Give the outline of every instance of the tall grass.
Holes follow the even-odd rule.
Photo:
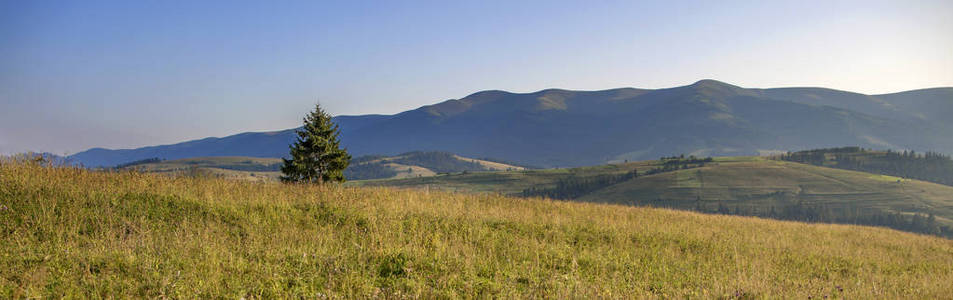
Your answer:
[[[569,298],[574,297],[628,298],[633,297],[843,297],[848,298],[949,297],[953,292],[953,241],[883,229],[835,225],[816,225],[643,208],[425,191],[254,183],[207,178],[174,177],[128,172],[113,173],[41,166],[35,163],[1,162],[0,175],[0,298],[67,297],[279,298],[456,297],[472,296]]]

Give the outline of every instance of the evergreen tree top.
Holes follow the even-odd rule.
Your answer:
[[[332,117],[323,110],[320,105],[316,105],[314,110],[304,117],[302,128],[296,131],[298,137],[294,144],[290,146],[290,153],[291,159],[283,159],[282,174],[281,180],[285,182],[303,182],[312,183],[341,182],[345,181],[343,172],[349,164],[351,157],[345,149],[341,148],[339,138],[339,126],[332,121]]]

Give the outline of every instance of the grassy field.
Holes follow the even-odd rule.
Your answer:
[[[946,298],[953,293],[953,241],[878,228],[808,224],[613,205],[512,198],[487,194],[457,194],[438,191],[296,185],[123,172],[98,172],[68,168],[48,168],[31,164],[2,162],[0,172],[0,298],[167,298],[271,298],[470,297],[474,296],[560,298],[583,297],[622,298],[642,297],[763,298]]]
[[[851,205],[880,211],[909,213],[914,212],[936,214],[938,222],[945,225],[953,225],[953,187],[915,180],[774,160],[758,157],[722,157],[703,167],[680,170],[644,176],[602,188],[575,199],[579,201],[624,204],[656,200],[666,206],[689,209],[702,205],[713,209],[719,203],[733,208],[737,206],[766,210],[770,207],[800,201],[809,204],[823,204],[835,206]],[[583,178],[609,174],[621,174],[636,169],[643,173],[657,166],[659,161],[638,162],[569,169],[556,169],[445,175],[435,177],[363,182],[355,182],[353,185],[434,188],[462,192],[496,192],[517,197],[525,189],[532,187],[553,187],[558,180],[573,176]]]

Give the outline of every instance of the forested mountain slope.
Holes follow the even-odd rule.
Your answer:
[[[539,167],[583,166],[630,160],[645,160],[675,153],[684,153],[703,156],[748,155],[761,153],[853,145],[868,148],[919,149],[953,154],[953,118],[948,117],[953,110],[953,89],[941,88],[882,95],[868,95],[818,88],[748,89],[712,80],[703,80],[687,86],[653,90],[626,88],[598,91],[576,91],[553,89],[521,94],[502,91],[485,91],[389,116],[374,115],[338,117],[343,145],[355,156],[378,154],[393,155],[414,151],[446,151],[469,157],[491,157]],[[73,155],[73,159],[88,166],[111,165],[152,157],[169,159],[202,156],[236,155],[262,157],[280,157],[287,154],[287,147],[294,139],[290,130],[270,133],[248,133],[222,138],[213,138],[172,145],[126,150],[95,149]]]

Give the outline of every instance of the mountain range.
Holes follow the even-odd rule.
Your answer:
[[[530,93],[514,93],[494,90],[478,92],[460,99],[449,100],[392,115],[337,116],[333,119],[340,126],[342,143],[353,156],[376,154],[389,155],[413,151],[446,151],[469,157],[487,157],[542,167],[563,167],[591,165],[628,160],[641,160],[682,153],[700,156],[744,155],[849,145],[879,149],[907,149],[953,153],[953,88],[935,88],[880,95],[871,95],[821,88],[791,88],[749,89],[713,80],[702,80],[690,85],[663,89],[624,88],[596,91],[578,91],[551,89]],[[110,166],[147,158],[175,159],[214,156],[282,157],[288,154],[288,145],[294,141],[294,129],[280,131],[243,133],[221,138],[208,138],[169,145],[117,150],[95,148],[69,156],[72,161],[91,167]]]

